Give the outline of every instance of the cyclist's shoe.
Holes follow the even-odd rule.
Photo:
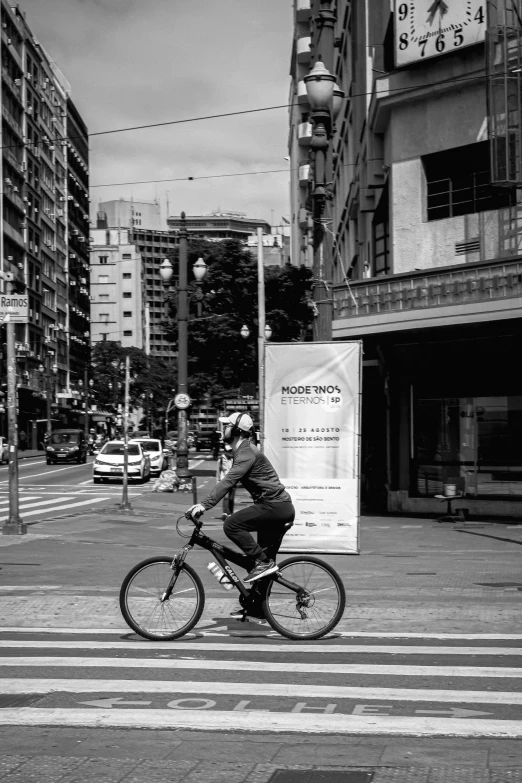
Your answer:
[[[234,619],[242,620],[246,620],[250,618],[257,620],[265,620],[265,616],[261,608],[257,609],[253,608],[249,609],[245,609],[241,606],[239,606],[230,613],[230,617]]]
[[[269,575],[270,574],[276,572],[278,569],[276,563],[272,560],[268,561],[257,561],[255,566],[251,572],[245,577],[244,582],[249,583]]]

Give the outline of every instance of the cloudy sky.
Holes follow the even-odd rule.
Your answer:
[[[286,104],[288,99],[292,22],[292,0],[18,0],[32,31],[72,85],[72,96],[91,132],[95,132]],[[278,223],[288,214],[288,175],[286,171],[287,109],[100,136],[90,139],[92,204],[119,197],[160,201],[164,216],[168,197],[170,214],[204,214],[216,209],[240,211]],[[111,184],[259,171],[283,168],[282,173],[169,183],[122,185]]]

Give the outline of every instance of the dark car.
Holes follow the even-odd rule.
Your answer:
[[[84,431],[76,429],[62,429],[53,431],[49,441],[46,446],[46,458],[47,464],[56,464],[59,462],[75,462],[79,464],[87,462],[87,446]]]

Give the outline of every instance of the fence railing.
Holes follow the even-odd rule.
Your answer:
[[[334,319],[354,317],[372,314],[406,311],[497,300],[522,296],[522,259],[517,258],[473,265],[460,265],[450,268],[436,269],[365,280],[359,280],[334,286]]]

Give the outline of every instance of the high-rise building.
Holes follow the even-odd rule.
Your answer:
[[[49,387],[53,398],[53,418],[64,421],[71,415],[69,400],[72,388],[89,363],[88,168],[87,129],[72,101],[70,85],[35,37],[20,9],[0,0],[1,22],[1,102],[0,211],[2,223],[0,233],[0,269],[14,274],[16,284],[29,295],[29,323],[16,326],[17,375],[19,394],[19,427],[27,432],[29,443],[41,442],[46,406],[46,375],[53,374]]]
[[[107,220],[107,225],[112,227],[129,228],[141,228],[157,230],[165,230],[167,225],[161,220],[160,205],[158,201],[150,202],[137,201],[120,198],[120,199],[103,202],[99,202],[98,211],[105,213]]]
[[[292,211],[294,248],[306,259],[313,236],[310,208],[313,190],[313,155],[308,152],[313,131],[303,78],[317,59],[326,60],[320,20],[328,5],[336,14],[332,59],[335,78],[345,95],[332,141],[333,177],[324,217],[334,240],[333,255],[324,259],[324,278],[333,284],[333,339],[363,341],[362,468],[365,503],[398,512],[443,514],[444,508],[436,494],[457,493],[456,506],[481,514],[520,514],[522,497],[522,388],[518,363],[522,330],[522,269],[519,251],[522,243],[522,120],[519,97],[522,92],[522,32],[519,0],[470,0],[464,3],[395,3],[384,0],[339,0],[335,3],[296,0],[292,78],[290,150],[292,162]]]
[[[227,212],[215,211],[207,215],[197,216],[187,216],[185,223],[189,236],[194,236],[214,241],[219,241],[227,239],[237,239],[246,242],[249,236],[256,233],[258,228],[262,229],[265,234],[271,234],[271,228],[268,222],[260,219],[248,218],[245,213],[237,212]],[[179,231],[181,224],[181,217],[168,216],[167,221],[168,226],[171,230]]]
[[[166,340],[162,324],[165,319],[165,294],[159,270],[161,264],[166,257],[172,257],[178,242],[177,234],[173,232],[135,228],[110,228],[105,213],[99,212],[96,229],[91,230],[91,290],[92,340],[93,344],[102,340],[120,341],[123,346],[135,346],[169,361],[174,358],[172,344]]]

